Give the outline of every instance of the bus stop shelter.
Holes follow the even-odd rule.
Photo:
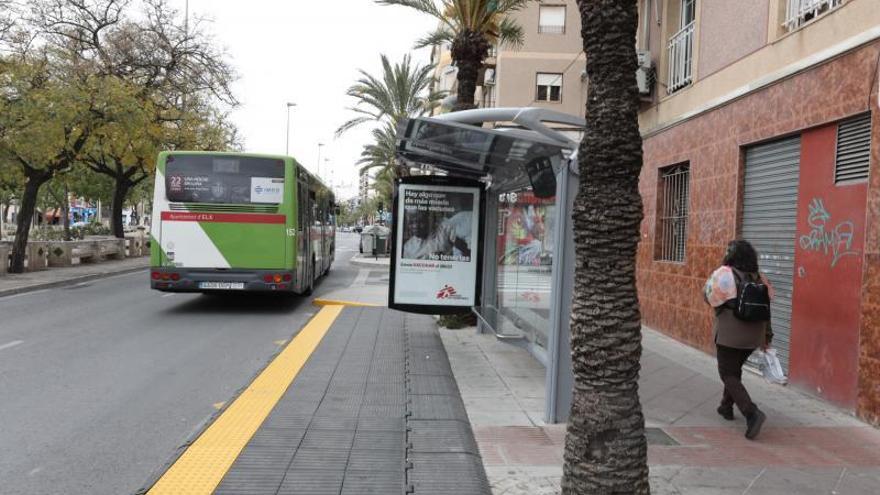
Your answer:
[[[549,423],[565,422],[569,410],[573,380],[570,357],[569,326],[575,262],[571,216],[578,179],[576,153],[585,124],[584,118],[540,108],[495,108],[463,111],[432,117],[408,119],[398,130],[398,156],[410,165],[436,174],[480,180],[487,190],[483,214],[485,229],[482,248],[481,300],[472,309],[478,318],[479,331],[492,333],[499,339],[526,349],[546,368],[546,392],[545,421]]]

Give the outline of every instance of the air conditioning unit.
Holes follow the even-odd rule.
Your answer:
[[[650,51],[637,51],[637,66],[636,77],[639,94],[645,96],[650,95],[655,81],[655,70]]]
[[[495,84],[496,80],[496,74],[495,69],[487,68],[484,75],[484,85],[488,85],[490,86]]]

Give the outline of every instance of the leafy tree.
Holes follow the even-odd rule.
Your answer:
[[[19,169],[24,180],[10,269],[14,273],[21,273],[24,269],[25,250],[40,188],[60,172],[70,169],[76,162],[88,139],[89,132],[99,111],[93,95],[86,88],[65,83],[52,77],[48,69],[48,60],[42,59],[7,60],[0,64],[0,161],[14,164]]]
[[[636,259],[643,209],[638,187],[642,161],[642,140],[639,132],[635,40],[638,18],[636,0],[578,0],[582,21],[583,44],[587,57],[586,66],[590,84],[586,110],[586,133],[579,150],[580,184],[572,215],[577,259],[571,321],[571,351],[575,382],[565,447],[563,494],[648,494],[649,486],[644,420],[638,394],[641,347],[641,322],[635,275]]]
[[[416,48],[438,45],[445,42],[452,43],[451,57],[458,69],[458,99],[454,110],[475,109],[474,98],[479,72],[483,67],[491,46],[506,44],[518,47],[524,42],[524,33],[522,28],[510,15],[524,8],[532,0],[376,0],[378,4],[406,6],[435,18],[441,24],[436,30],[417,42]]]
[[[92,2],[73,2],[66,0],[30,1],[29,25],[42,41],[52,49],[53,63],[70,78],[94,81],[105,100],[107,110],[102,116],[83,161],[92,171],[112,177],[115,187],[112,202],[112,231],[118,237],[123,237],[122,210],[129,192],[151,175],[157,151],[166,148],[211,149],[222,150],[235,141],[235,131],[223,114],[214,107],[213,101],[234,106],[237,102],[229,87],[235,76],[225,57],[196,21],[192,27],[184,27],[177,11],[170,8],[165,0],[146,0],[135,4],[143,9],[138,19],[130,0],[96,0]]]

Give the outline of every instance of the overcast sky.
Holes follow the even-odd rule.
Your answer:
[[[318,143],[325,143],[321,155],[321,175],[325,182],[332,183],[343,199],[353,196],[357,190],[357,168],[354,164],[363,145],[370,141],[369,127],[350,131],[340,138],[334,139],[334,130],[352,115],[346,108],[354,103],[344,95],[345,89],[356,80],[359,67],[377,74],[380,68],[379,54],[385,52],[394,62],[410,51],[418,61],[429,63],[429,50],[412,51],[413,42],[436,25],[430,19],[403,7],[382,7],[369,0],[319,1],[290,0],[189,0],[190,14],[209,17],[214,21],[206,26],[228,51],[240,77],[234,89],[242,105],[232,115],[243,137],[246,151],[269,153],[285,153],[286,101],[298,103],[291,111],[290,153],[314,173],[318,164]],[[172,4],[184,12],[185,0],[172,0]]]

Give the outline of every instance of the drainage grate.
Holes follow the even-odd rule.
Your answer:
[[[644,429],[648,445],[676,446],[680,444],[660,428],[652,427],[648,427]]]

